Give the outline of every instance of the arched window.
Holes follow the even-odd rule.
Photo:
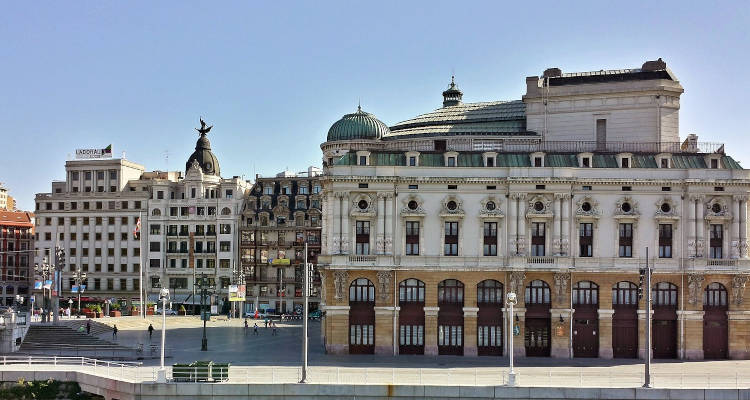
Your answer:
[[[652,289],[652,301],[655,306],[677,306],[677,286],[671,283],[667,282],[658,282]]]
[[[713,282],[707,286],[704,292],[704,297],[703,302],[705,307],[726,307],[728,295],[725,286],[717,282]]]
[[[594,305],[598,304],[599,286],[593,282],[589,281],[579,281],[574,285],[573,290],[573,301],[574,305]]]
[[[612,289],[612,305],[637,305],[638,301],[637,294],[637,285],[631,282],[626,281],[622,281],[615,284]]]
[[[154,216],[160,216],[161,214],[160,209],[156,208],[154,210],[153,208],[151,215]]]
[[[503,285],[499,282],[495,280],[484,280],[477,285],[477,303],[494,304],[502,304],[504,299],[503,294]]]
[[[231,211],[230,208],[226,207],[224,207],[221,211],[221,215],[231,215]]]
[[[425,285],[422,281],[415,279],[411,278],[403,281],[399,284],[399,302],[403,303],[407,302],[411,302],[424,303],[425,299]]]
[[[532,280],[525,289],[525,304],[550,304],[550,289],[549,285],[545,282],[541,280]]]
[[[373,284],[369,279],[365,278],[358,278],[351,283],[349,290],[349,302],[375,302],[375,288]]]
[[[443,303],[463,303],[464,288],[464,284],[458,280],[452,279],[446,279],[448,280],[441,281],[438,286],[438,304]]]

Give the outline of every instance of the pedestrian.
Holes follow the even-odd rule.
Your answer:
[[[116,340],[117,339],[117,335],[118,329],[116,325],[116,323],[113,327],[113,340]]]
[[[248,323],[246,319],[244,321],[244,333],[246,336],[248,329]]]
[[[151,340],[154,329],[152,325],[153,324],[149,324],[148,330],[149,336],[149,340]]]
[[[86,327],[86,333],[89,334],[90,334],[91,327],[90,320],[87,320]]]
[[[264,319],[265,329],[269,328],[268,327],[268,322],[269,324],[268,318],[266,318]]]
[[[273,327],[272,335],[277,335],[277,327],[275,322],[272,322],[272,329]]]
[[[258,330],[258,326],[256,322],[254,325],[254,330],[253,334],[257,336],[258,334],[259,336]]]

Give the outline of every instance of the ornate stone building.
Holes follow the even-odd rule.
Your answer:
[[[247,312],[251,313],[255,310],[273,310],[278,313],[289,313],[302,310],[303,304],[303,271],[305,242],[308,246],[308,263],[316,265],[321,246],[321,185],[319,181],[320,169],[311,166],[305,174],[297,174],[286,171],[269,178],[256,177],[256,181],[245,200],[240,226],[240,258],[247,288]],[[317,308],[320,299],[319,294],[320,282],[318,276],[314,275],[312,285],[317,296],[310,297],[311,309]]]
[[[719,144],[698,142],[696,135],[679,138],[679,103],[683,87],[661,59],[633,69],[568,74],[551,67],[541,76],[526,77],[527,89],[521,100],[463,103],[463,94],[453,82],[443,93],[443,107],[390,127],[360,109],[334,123],[321,147],[324,161],[322,255],[318,258],[323,270],[326,348],[333,353],[507,355],[507,319],[514,320],[514,353],[520,356],[587,357],[643,357],[645,338],[645,301],[639,298],[639,269],[653,265],[654,356],[665,358],[750,358],[750,307],[743,297],[750,270],[747,247],[747,205],[750,176]],[[510,290],[520,298],[514,316],[508,316],[503,299]]]

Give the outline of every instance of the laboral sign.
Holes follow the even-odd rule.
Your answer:
[[[81,159],[107,158],[112,158],[112,146],[110,143],[106,148],[102,149],[76,149],[76,158]]]

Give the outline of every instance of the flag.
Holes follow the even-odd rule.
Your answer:
[[[139,216],[133,232],[135,240],[136,239],[138,239],[138,234],[140,233],[141,227],[141,220]]]
[[[34,288],[36,290],[42,289],[42,282],[40,281],[35,281]]]

